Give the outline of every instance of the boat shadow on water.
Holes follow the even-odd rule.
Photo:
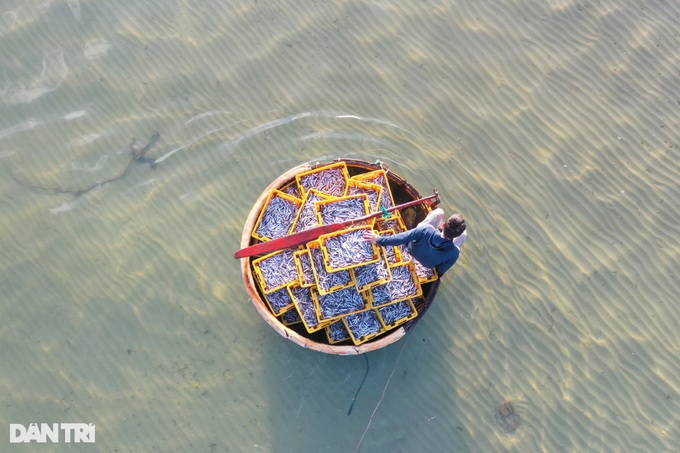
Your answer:
[[[434,359],[428,323],[417,323],[400,341],[383,348],[355,356],[344,356],[322,353],[301,348],[289,342],[282,342],[278,335],[267,335],[262,345],[263,382],[272,415],[286,412],[290,415],[284,420],[271,418],[266,428],[276,451],[288,452],[337,451],[361,452],[382,451],[445,451],[468,452],[473,441],[465,425],[463,411],[454,398],[445,396],[456,393],[447,391],[442,396],[435,396],[437,387],[427,383],[436,375],[435,381],[454,388],[456,384],[449,376],[441,377],[442,366]],[[328,439],[333,439],[331,448]]]

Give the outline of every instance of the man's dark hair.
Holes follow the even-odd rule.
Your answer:
[[[445,237],[449,239],[453,239],[457,237],[463,233],[466,228],[466,224],[463,215],[459,214],[454,214],[447,219],[444,226],[443,233]]]

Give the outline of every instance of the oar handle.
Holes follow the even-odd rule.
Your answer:
[[[397,210],[401,210],[424,202],[428,202],[431,207],[435,207],[440,202],[439,193],[437,189],[433,189],[433,195],[408,202],[386,209],[387,212],[392,212]],[[366,218],[370,218],[375,217],[381,213],[374,213],[372,214],[356,220],[363,220]]]

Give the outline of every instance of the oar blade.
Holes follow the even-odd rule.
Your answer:
[[[259,243],[239,250],[234,253],[234,259],[242,258],[270,253],[276,251],[294,247],[305,244],[316,239],[321,235],[337,231],[352,223],[353,222],[343,222],[334,224],[320,226],[311,229],[268,241]]]

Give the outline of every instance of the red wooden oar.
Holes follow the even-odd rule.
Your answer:
[[[383,212],[376,212],[354,219],[352,219],[328,225],[324,225],[283,237],[260,243],[240,249],[234,253],[234,258],[241,258],[264,254],[301,245],[314,240],[318,238],[319,236],[341,230],[355,223],[377,217],[383,214]],[[439,202],[439,197],[438,192],[435,188],[434,195],[411,201],[385,210],[390,212],[407,208],[430,200],[435,200],[430,204],[435,207]]]

